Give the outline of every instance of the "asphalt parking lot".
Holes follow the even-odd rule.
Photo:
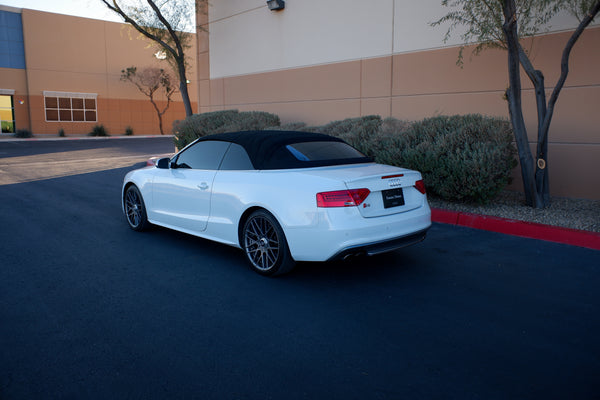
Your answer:
[[[264,278],[249,270],[241,251],[162,228],[139,234],[129,229],[120,210],[120,191],[123,175],[152,155],[173,151],[170,138],[0,143],[0,400],[77,398],[94,399],[143,399],[190,398],[213,399],[599,399],[600,395],[600,251],[593,250],[435,223],[424,243],[382,256],[334,263],[301,263],[291,274],[278,278]]]

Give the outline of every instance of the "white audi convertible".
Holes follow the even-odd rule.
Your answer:
[[[277,275],[290,271],[297,261],[324,261],[362,254],[373,255],[393,250],[422,241],[431,225],[431,213],[427,200],[425,187],[420,172],[376,163],[342,140],[322,134],[280,131],[247,131],[213,135],[198,139],[170,158],[160,158],[155,165],[132,171],[125,176],[122,191],[122,208],[130,227],[138,232],[154,224],[243,249],[253,269],[262,275]]]

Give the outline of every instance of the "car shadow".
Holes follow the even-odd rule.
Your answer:
[[[403,249],[398,251],[372,256],[357,256],[349,259],[324,262],[300,262],[290,274],[290,279],[328,279],[332,278],[337,279],[341,277],[347,280],[362,280],[368,277],[368,279],[389,279],[403,274],[410,273],[412,269],[416,267],[417,261],[406,252],[402,253]]]
[[[192,249],[199,258],[204,257],[219,264],[219,268],[231,269],[231,273],[252,274],[261,279],[269,279],[302,282],[337,279],[342,279],[346,281],[360,281],[378,279],[387,280],[398,277],[404,274],[411,274],[414,269],[418,267],[418,258],[407,249],[403,249],[375,256],[359,256],[348,259],[324,262],[298,262],[292,271],[283,275],[272,277],[263,277],[253,271],[245,257],[242,250],[237,248],[159,226],[151,226],[147,233],[156,236],[161,243],[172,248],[175,253]]]

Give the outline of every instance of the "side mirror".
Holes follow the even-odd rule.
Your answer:
[[[160,159],[159,159],[156,165],[158,169],[169,169],[170,162],[170,158],[162,158]]]

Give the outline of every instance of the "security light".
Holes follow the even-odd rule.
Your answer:
[[[283,0],[267,0],[267,3],[269,10],[274,11],[281,10],[285,8],[285,1]]]

